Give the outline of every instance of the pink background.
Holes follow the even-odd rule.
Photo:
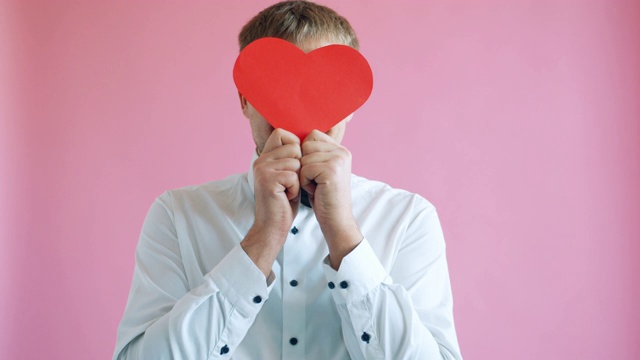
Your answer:
[[[326,2],[351,20],[374,71],[375,87],[371,98],[350,123],[345,143],[351,149],[356,173],[420,193],[438,207],[447,240],[458,334],[466,359],[640,359],[640,245],[640,1],[337,1]],[[134,265],[134,251],[142,221],[152,200],[166,189],[201,183],[247,170],[253,148],[248,124],[241,114],[230,72],[237,53],[235,36],[242,24],[269,2],[152,2],[2,1],[0,11],[0,359],[106,359],[112,355],[117,327],[124,308]]]

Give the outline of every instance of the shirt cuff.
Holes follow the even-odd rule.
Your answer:
[[[268,298],[270,292],[274,285],[275,275],[272,271],[266,282],[264,275],[257,267],[242,248],[239,243],[217,264],[211,272],[207,275],[219,289],[222,294],[246,316],[255,316]]]
[[[337,304],[353,303],[362,299],[371,291],[376,288],[382,283],[391,283],[391,279],[377,257],[366,238],[361,241],[361,243],[343,259],[337,272],[330,266],[329,255],[323,261],[323,268],[328,284],[330,290]]]

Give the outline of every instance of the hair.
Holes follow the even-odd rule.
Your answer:
[[[263,10],[244,25],[238,36],[240,50],[259,38],[268,37],[280,38],[298,45],[308,40],[321,40],[325,39],[354,48],[359,50],[359,43],[354,30],[346,19],[328,7],[304,0],[284,1],[273,5]]]

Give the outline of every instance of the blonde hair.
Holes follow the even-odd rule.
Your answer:
[[[284,1],[273,5],[263,10],[244,25],[238,36],[240,50],[259,38],[268,37],[274,37],[283,39],[298,45],[307,40],[321,40],[325,39],[357,49],[359,48],[359,43],[354,30],[346,19],[328,7],[304,0]]]

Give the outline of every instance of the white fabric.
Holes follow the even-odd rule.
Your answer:
[[[164,192],[152,205],[143,226],[136,254],[136,263],[128,302],[118,333],[113,359],[461,359],[452,313],[452,301],[443,236],[435,208],[420,196],[352,175],[352,193],[353,213],[365,238],[357,248],[344,258],[338,272],[328,265],[328,250],[312,209],[301,206],[293,224],[298,233],[290,232],[267,280],[239,245],[251,226],[254,218],[253,174],[251,166],[248,174],[235,175],[220,181]],[[295,346],[290,343],[291,337],[297,339]],[[296,279],[297,287],[289,284]],[[258,295],[260,303],[253,302]]]

